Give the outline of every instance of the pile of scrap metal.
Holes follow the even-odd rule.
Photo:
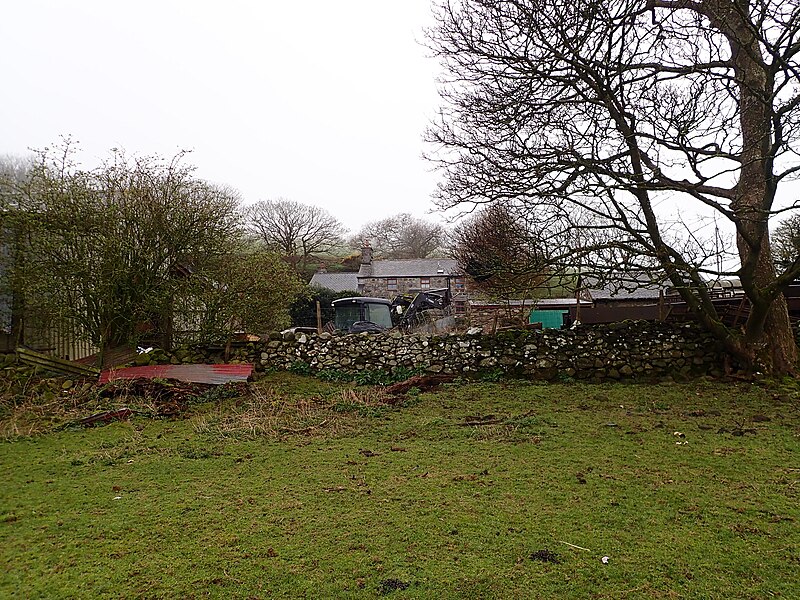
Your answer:
[[[104,385],[101,396],[116,397],[129,395],[147,398],[155,407],[157,417],[176,416],[186,411],[189,403],[202,395],[212,386],[226,385],[239,395],[244,395],[247,391],[247,382],[253,372],[253,364],[184,364],[180,365],[163,365],[131,367],[105,370],[101,372],[98,383]]]
[[[243,382],[249,379],[253,371],[253,364],[173,364],[111,368],[100,371],[99,369],[76,362],[57,358],[36,352],[20,346],[16,351],[20,362],[54,373],[98,379],[98,384],[104,384],[117,379],[173,379],[184,382],[217,385],[233,382]]]
[[[422,322],[421,316],[427,311],[437,310],[444,314],[451,304],[451,292],[447,287],[413,294],[401,295],[394,298],[392,302],[393,313],[397,315],[396,326],[405,331],[409,331]]]
[[[191,402],[205,395],[211,387],[225,385],[227,389],[213,396],[219,398],[245,395],[248,391],[247,383],[253,372],[253,364],[171,364],[113,368],[101,371],[86,365],[49,356],[20,347],[16,351],[20,362],[37,368],[46,373],[53,373],[92,380],[96,380],[100,397],[117,402],[130,398],[143,398],[153,408],[146,413],[158,417],[173,417],[184,413]],[[86,427],[106,424],[115,421],[128,419],[136,412],[127,406],[94,414],[69,424]]]
[[[16,350],[17,357],[20,363],[31,366],[43,371],[70,376],[96,378],[100,373],[99,369],[75,362],[61,359],[37,352],[24,347],[18,347]]]
[[[445,312],[451,304],[451,294],[449,289],[443,288],[410,294],[398,295],[391,301],[383,298],[363,297],[351,297],[334,300],[332,304],[335,311],[335,329],[352,333],[379,333],[395,328],[407,332],[413,330],[421,321],[421,315],[427,311],[434,310]]]
[[[184,382],[217,385],[233,382],[246,382],[253,373],[253,364],[182,364],[178,365],[166,364],[160,365],[142,366],[108,369],[101,372],[97,383],[101,384],[120,379],[173,379]]]

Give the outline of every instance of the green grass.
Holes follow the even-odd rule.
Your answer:
[[[735,598],[800,597],[800,405],[794,387],[767,389],[749,384],[604,385],[509,383],[453,384],[388,407],[374,389],[319,381],[290,374],[274,374],[259,382],[253,397],[193,406],[186,420],[136,419],[97,428],[12,437],[0,444],[0,561],[0,597],[41,598],[111,597],[118,598],[371,598]]]

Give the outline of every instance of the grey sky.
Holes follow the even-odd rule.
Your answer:
[[[439,107],[435,78],[439,68],[421,45],[423,27],[431,23],[431,0],[227,0],[26,0],[6,3],[0,23],[0,53],[6,90],[0,101],[0,154],[19,154],[59,142],[60,135],[70,135],[81,143],[84,164],[95,165],[114,146],[132,153],[172,155],[182,149],[192,150],[187,161],[197,166],[200,178],[237,187],[246,203],[280,196],[326,208],[353,231],[365,222],[405,211],[435,220],[430,199],[437,177],[423,158],[422,132]],[[666,201],[667,213],[678,214],[696,230],[711,221],[697,222],[688,214],[698,209]],[[799,185],[792,183],[782,191],[783,205],[797,198]]]
[[[114,146],[132,153],[171,155],[181,149],[193,150],[188,160],[198,167],[198,177],[238,188],[246,202],[281,196],[324,207],[353,230],[367,221],[404,211],[426,217],[436,177],[422,158],[422,131],[439,106],[435,82],[437,66],[420,44],[423,27],[430,23],[430,0],[308,0],[220,1],[139,0],[91,1],[28,0],[6,4],[0,24],[0,52],[6,89],[1,102],[0,154],[17,154],[57,143],[61,134],[79,140],[85,165],[94,165]]]

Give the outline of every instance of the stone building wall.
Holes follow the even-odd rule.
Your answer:
[[[400,294],[404,294],[409,293],[412,289],[416,291],[420,291],[420,277],[400,277],[394,278],[376,277],[360,278],[359,283],[363,284],[362,294],[367,296],[391,299]],[[440,289],[448,287],[448,279],[451,279],[450,287],[454,291],[454,278],[446,276],[436,277],[433,276],[428,278],[430,284],[428,289]],[[388,290],[388,283],[390,278],[396,280],[396,289],[392,290]]]
[[[535,307],[535,302],[521,306],[516,305],[490,304],[483,304],[473,303],[468,306],[467,315],[470,326],[475,327],[480,327],[484,333],[490,333],[497,327],[512,326],[519,327],[528,323],[530,314]]]
[[[492,336],[480,334],[453,334],[438,336],[404,335],[394,332],[379,335],[363,334],[342,335],[272,334],[270,340],[237,349],[231,358],[233,362],[254,362],[258,368],[287,369],[301,362],[312,371],[335,370],[353,373],[366,370],[394,371],[400,368],[435,373],[470,375],[482,372],[504,372],[513,376],[548,380],[566,377],[596,381],[626,379],[644,379],[668,376],[686,377],[704,375],[722,375],[727,358],[719,342],[693,325],[679,325],[643,322],[626,322],[607,325],[580,326],[573,330],[531,330],[509,331]],[[205,360],[219,361],[220,357],[205,353]]]

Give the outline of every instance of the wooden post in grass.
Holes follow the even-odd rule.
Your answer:
[[[317,333],[320,334],[322,333],[322,324],[321,307],[320,302],[318,299],[316,302],[316,311],[317,329]]]

